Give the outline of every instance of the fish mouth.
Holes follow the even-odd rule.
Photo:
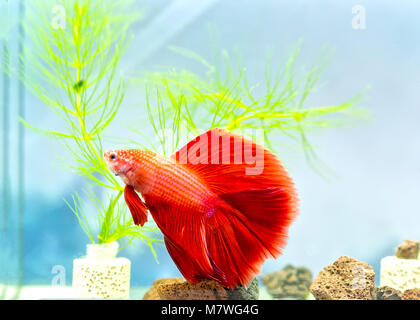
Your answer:
[[[109,163],[107,163],[107,166],[109,170],[113,175],[118,176],[120,175],[120,172],[117,171],[116,168]]]
[[[128,174],[136,171],[136,168],[132,167],[126,170],[120,171],[118,172],[114,171],[114,175],[117,176],[127,176]]]

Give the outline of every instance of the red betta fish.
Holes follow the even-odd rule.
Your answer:
[[[234,288],[240,285],[248,285],[251,279],[258,273],[265,259],[279,256],[287,241],[288,228],[297,215],[298,200],[293,181],[275,155],[261,146],[241,136],[219,129],[213,129],[194,139],[169,158],[153,152],[135,149],[123,150],[113,150],[105,152],[104,157],[111,171],[122,178],[126,185],[124,195],[135,224],[143,225],[147,220],[148,210],[163,234],[167,250],[180,271],[187,281],[194,283],[204,279],[216,280],[225,287]],[[250,163],[249,158],[253,158],[260,168]],[[142,195],[144,203],[137,193]]]

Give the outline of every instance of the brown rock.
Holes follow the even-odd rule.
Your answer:
[[[351,299],[360,300],[371,300],[375,298],[375,285],[374,287],[375,274],[371,266],[354,258],[346,256],[342,256],[336,260],[333,264],[326,267],[320,272],[310,287],[310,290],[316,299],[321,300],[347,300]]]
[[[402,300],[420,300],[420,288],[414,288],[416,289],[411,289],[404,291],[404,293],[402,295]]]
[[[179,283],[183,283],[184,281],[183,279],[179,277],[174,277],[176,278],[166,278],[158,279],[154,281],[151,288],[147,291],[143,297],[143,300],[161,300],[161,299],[157,290],[158,285],[167,285]]]
[[[162,279],[156,280],[149,291],[143,297],[144,300],[254,300],[258,299],[259,291],[257,279],[254,279],[250,284],[248,288],[241,286],[235,289],[227,289],[223,287],[218,283],[210,280],[206,280],[193,284],[189,283],[178,277],[179,278]]]
[[[305,299],[309,292],[309,287],[312,282],[312,276],[311,272],[308,268],[302,267],[298,267],[296,268],[291,265],[288,265],[280,271],[276,272],[269,273],[261,277],[262,281],[267,288],[268,292],[274,297],[272,298],[281,299],[287,298],[300,299]]]
[[[396,253],[396,257],[404,259],[417,259],[419,254],[420,246],[420,242],[418,241],[410,240],[406,240],[397,248]]]
[[[227,295],[226,290],[216,282],[210,280],[206,280],[195,284],[192,284],[185,281],[181,283],[175,283],[160,285],[157,288],[158,293],[162,300],[227,300]]]
[[[398,290],[388,286],[381,286],[383,287],[378,287],[376,290],[376,299],[379,300],[401,300],[401,297],[402,293]]]
[[[142,299],[145,300],[160,300],[159,294],[157,292],[156,287],[152,286],[144,295]]]
[[[228,299],[229,300],[258,300],[259,296],[259,284],[257,278],[254,278],[251,282],[247,288],[242,286],[237,287],[239,288],[231,289],[227,289]]]

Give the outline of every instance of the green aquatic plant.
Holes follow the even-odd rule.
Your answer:
[[[85,209],[82,205],[83,201],[79,194],[75,193],[72,197],[72,204],[64,200],[77,218],[82,229],[93,244],[97,240],[99,244],[112,242],[118,240],[122,241],[124,239],[125,243],[122,244],[121,249],[129,245],[133,240],[137,239],[148,245],[157,262],[157,256],[154,250],[153,245],[155,241],[160,241],[159,239],[145,234],[151,234],[156,230],[154,227],[146,225],[142,227],[142,233],[138,229],[139,227],[133,224],[131,216],[126,206],[119,201],[120,194],[113,197],[108,195],[108,203],[104,204],[93,192],[84,191],[85,195],[90,199],[96,210],[99,215],[96,216],[98,234],[92,230],[92,221],[90,221],[90,217],[85,214]]]
[[[148,235],[157,229],[150,226],[141,227],[135,226],[130,216],[126,214],[119,204],[123,188],[109,171],[103,158],[103,133],[115,118],[125,95],[125,86],[123,80],[117,75],[117,67],[126,48],[128,27],[139,18],[139,14],[132,10],[131,1],[99,0],[64,0],[58,5],[53,0],[43,0],[30,3],[27,16],[21,21],[26,37],[31,42],[25,45],[19,61],[20,65],[24,63],[25,56],[26,73],[24,77],[20,72],[14,72],[32,93],[40,99],[57,117],[56,128],[40,128],[29,123],[24,119],[20,119],[25,126],[33,130],[57,139],[65,148],[67,155],[60,160],[66,167],[88,179],[93,184],[106,188],[108,194],[106,203],[94,194],[86,194],[99,213],[99,229],[96,238],[93,232],[83,204],[84,200],[76,193],[73,197],[73,205],[67,202],[78,219],[81,226],[92,242],[110,242],[126,238],[137,238],[144,242],[153,250],[152,243],[157,239]],[[4,67],[9,67],[7,59],[3,59]]]
[[[321,52],[312,67],[307,70],[298,67],[297,63],[301,45],[299,44],[276,70],[272,65],[272,57],[268,56],[265,69],[265,83],[252,83],[248,78],[247,70],[243,65],[240,58],[232,59],[226,50],[215,51],[213,64],[194,52],[183,48],[171,47],[172,51],[194,60],[204,67],[204,76],[185,69],[172,69],[168,71],[150,72],[138,79],[134,79],[135,83],[143,83],[146,88],[146,103],[148,110],[148,120],[151,124],[165,154],[173,152],[178,146],[180,138],[186,133],[190,138],[211,128],[219,127],[246,135],[251,135],[252,131],[259,130],[263,131],[263,141],[267,147],[279,152],[285,148],[279,148],[281,140],[272,138],[282,135],[301,145],[305,157],[310,165],[319,173],[324,174],[325,168],[315,152],[307,136],[309,130],[331,128],[345,125],[352,116],[367,116],[366,110],[356,107],[362,96],[362,92],[339,104],[326,106],[307,106],[308,96],[317,88],[318,82],[329,60],[329,54],[327,50]],[[172,143],[167,144],[168,129],[173,132]],[[144,145],[153,148],[152,143],[143,136]],[[133,130],[140,134],[139,130]]]

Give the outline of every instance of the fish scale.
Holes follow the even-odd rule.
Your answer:
[[[162,156],[155,155],[149,159],[143,158],[143,161],[149,161],[150,165],[155,167],[154,179],[152,183],[153,186],[149,192],[154,194],[154,196],[159,198],[163,201],[171,203],[175,205],[192,209],[196,209],[200,211],[204,209],[206,203],[213,195],[209,189],[192,173],[187,169],[181,165],[173,161],[167,163],[162,159]]]

